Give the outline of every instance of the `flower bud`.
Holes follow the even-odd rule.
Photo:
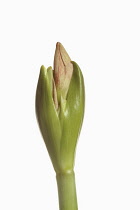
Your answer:
[[[36,93],[36,113],[39,126],[45,143],[54,167],[56,172],[69,171],[73,169],[74,165],[74,160],[75,150],[77,142],[80,132],[82,124],[84,113],[84,105],[85,101],[84,88],[84,83],[82,73],[79,67],[75,62],[71,61],[69,56],[63,46],[59,43],[57,43],[56,48],[54,59],[54,71],[50,66],[47,70],[44,66],[41,67],[40,72]]]
[[[62,96],[64,100],[65,99],[67,94],[68,90],[72,75],[73,70],[73,66],[71,62],[71,60],[68,54],[64,48],[61,43],[58,42],[56,45],[56,47],[54,59],[54,79],[56,87],[57,92],[58,102],[60,102]]]

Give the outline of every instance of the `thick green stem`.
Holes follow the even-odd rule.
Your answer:
[[[75,178],[74,171],[69,171],[65,173],[59,173],[56,175],[58,190],[59,200],[59,204],[60,210],[78,210],[77,202],[76,189],[75,182]]]

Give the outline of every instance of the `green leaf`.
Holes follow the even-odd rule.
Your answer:
[[[77,142],[80,132],[83,120],[84,113],[85,99],[84,82],[82,73],[78,65],[74,62],[72,62],[73,64],[73,73],[66,101],[66,105],[65,109],[61,109],[60,114],[60,118],[62,133],[60,151],[61,158],[60,159],[63,170],[70,170],[73,168],[74,162],[75,150]]]
[[[40,70],[40,73],[37,87],[36,96],[36,114],[39,126],[45,143],[54,166],[54,168],[57,168],[58,162],[59,157],[61,133],[60,120],[59,122],[58,114],[55,108],[54,102],[52,96],[52,69],[50,66],[47,70],[43,65]]]

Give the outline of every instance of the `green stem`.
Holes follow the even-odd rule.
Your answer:
[[[78,210],[77,202],[76,189],[75,182],[75,178],[74,171],[69,171],[65,173],[58,173],[56,176],[58,189],[59,201],[59,206],[60,210]]]

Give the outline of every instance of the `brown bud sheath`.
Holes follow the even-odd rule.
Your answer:
[[[71,62],[71,60],[68,54],[65,49],[61,43],[57,42],[56,47],[54,59],[54,78],[56,89],[58,96],[58,102],[59,104],[62,96],[64,100],[65,99],[66,99],[67,94],[73,71],[73,66]]]

